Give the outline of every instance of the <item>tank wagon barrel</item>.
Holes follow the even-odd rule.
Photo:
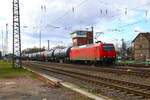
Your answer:
[[[53,54],[54,50],[52,49],[44,52],[46,62],[47,61],[53,61],[53,56],[54,58]]]
[[[64,62],[68,60],[69,60],[70,54],[69,56],[71,47],[66,48],[61,49],[59,48],[54,50],[54,56],[55,60],[60,62]]]

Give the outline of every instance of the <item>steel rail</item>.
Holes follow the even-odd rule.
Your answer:
[[[142,96],[146,98],[150,98],[150,92],[146,92],[149,91],[146,89],[150,89],[150,86],[142,85],[128,82],[122,81],[117,80],[117,81],[112,79],[102,78],[98,77],[85,74],[80,72],[63,69],[51,67],[47,67],[46,65],[37,64],[29,63],[31,64],[26,64],[24,65],[31,66],[37,66],[41,69],[49,71],[56,73],[62,74],[65,75],[76,78],[94,83],[97,85],[103,85],[111,87],[109,88],[114,88],[122,91],[126,91],[127,93],[131,93],[137,95]],[[128,84],[125,86],[123,85]]]
[[[65,67],[70,67],[76,69],[87,70],[99,72],[104,72],[111,73],[122,74],[133,75],[143,77],[150,77],[150,70],[145,70],[147,69],[143,70],[139,69],[127,68],[114,68],[116,67],[112,68],[99,68],[93,67],[95,68],[91,67],[84,66],[80,67],[82,66],[77,66],[70,64],[66,64],[52,63],[53,66],[55,66],[59,65]],[[40,64],[44,64],[48,65],[51,63],[36,62]]]

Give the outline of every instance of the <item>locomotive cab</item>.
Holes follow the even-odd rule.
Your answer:
[[[110,63],[114,63],[116,58],[116,54],[115,49],[113,44],[102,44],[102,50],[103,56],[102,54],[104,62]]]

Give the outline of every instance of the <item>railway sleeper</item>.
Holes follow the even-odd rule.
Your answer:
[[[123,90],[121,89],[128,91],[130,92],[128,93],[133,93],[137,95],[141,95],[145,97],[149,97],[150,99],[150,94],[141,92],[142,91],[137,91],[136,89],[136,91],[125,87],[121,87],[117,85],[115,85],[110,84],[106,83],[108,84],[101,82],[98,84],[103,84],[107,86],[109,86],[113,88],[115,88],[121,90],[119,89]],[[76,78],[78,78],[82,80],[83,78],[83,80],[87,80],[88,79],[84,77],[80,77],[77,75],[71,75],[72,76]],[[91,82],[95,81],[91,79],[90,79]],[[65,75],[68,75],[68,74],[65,73]],[[60,73],[62,73],[61,71]],[[63,74],[64,74],[64,73],[63,72]],[[69,76],[70,76],[70,75],[69,75]]]
[[[138,76],[143,77],[150,77],[150,74],[148,74],[144,72],[143,73],[141,76],[141,72],[137,71],[136,72],[134,71],[129,71],[123,70],[119,70],[119,73],[117,68],[117,70],[115,69],[111,69],[105,68],[107,69],[101,69],[100,71],[104,72],[115,73],[117,72],[119,75],[126,74]],[[66,64],[64,65],[60,65],[62,66],[66,66],[64,67],[68,66],[66,67],[70,66]],[[57,65],[59,65],[58,63]],[[72,66],[71,65],[71,67],[72,67]]]
[[[133,92],[137,95],[141,95],[141,90],[140,92],[139,90],[137,94],[137,91],[132,91]],[[150,97],[150,95],[148,94],[144,94],[142,93],[145,97]],[[131,89],[126,88],[124,87],[124,89],[128,90],[126,89],[128,89],[129,93],[131,92]],[[118,85],[117,88],[118,90]],[[123,87],[120,87],[122,88],[123,88]],[[81,77],[81,79],[82,79],[82,78]],[[106,87],[107,87],[107,86],[106,85]],[[113,86],[113,88],[114,88],[114,87]],[[116,88],[116,87],[115,86],[115,88]],[[119,90],[120,92],[120,89]],[[130,91],[129,91],[129,90],[130,90]]]
[[[102,80],[115,83],[123,84],[124,86],[124,82],[113,80],[109,80],[104,78],[102,79],[101,77],[101,81]],[[130,83],[129,82],[127,86],[134,87],[136,86],[135,82],[134,84]],[[150,87],[146,86],[145,88],[144,84],[142,87],[142,85],[139,87],[147,89],[148,87],[150,90]],[[92,77],[90,75],[87,76]],[[139,86],[139,85],[140,84],[136,85]],[[127,82],[126,81],[126,83],[127,83]]]
[[[128,83],[129,88],[130,87],[135,87],[135,84],[131,84],[130,82],[130,86]],[[120,83],[122,82],[117,82],[113,81],[112,82],[116,83]],[[143,87],[142,85],[142,87],[147,89],[149,87]],[[106,81],[107,81],[107,79],[103,79]],[[124,82],[121,83],[124,84]],[[111,82],[111,81],[110,80],[110,82]],[[132,86],[132,85],[133,85],[134,86]]]

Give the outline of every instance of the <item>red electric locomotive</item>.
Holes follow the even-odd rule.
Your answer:
[[[115,62],[116,54],[116,52],[113,44],[108,44],[100,42],[99,43],[91,44],[82,46],[72,47],[70,53],[70,60],[77,61],[82,61],[93,62],[104,63],[102,62],[107,63],[111,63]]]

